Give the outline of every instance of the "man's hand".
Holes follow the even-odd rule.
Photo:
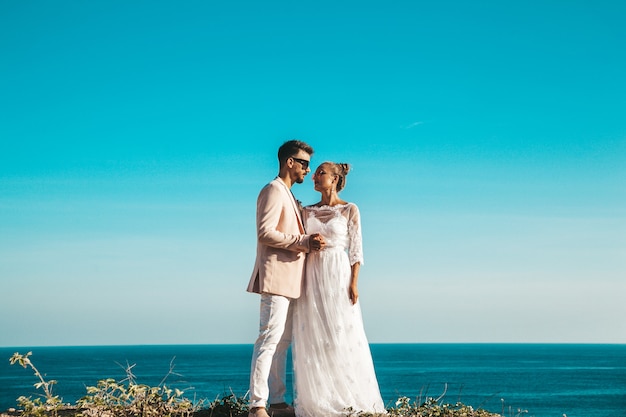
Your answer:
[[[325,247],[326,243],[323,236],[318,233],[316,233],[311,235],[310,242],[310,246],[311,250],[319,251],[323,249]]]

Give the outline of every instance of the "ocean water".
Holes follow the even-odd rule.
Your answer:
[[[443,396],[442,401],[453,404],[458,401],[507,416],[563,417],[626,417],[626,345],[524,344],[372,344],[371,348],[383,399],[389,408],[401,395],[420,402],[429,397],[437,398]],[[113,378],[120,380],[126,377],[125,367],[131,366],[138,383],[157,385],[167,376],[166,385],[186,390],[186,398],[212,400],[230,393],[244,397],[247,392],[252,345],[185,345],[147,346],[45,347],[0,347],[0,411],[16,406],[16,398],[21,395],[38,395],[33,385],[37,381],[31,370],[9,364],[9,359],[14,352],[33,352],[31,359],[46,379],[58,380],[53,391],[72,404],[86,393],[86,386],[95,386],[100,379]]]

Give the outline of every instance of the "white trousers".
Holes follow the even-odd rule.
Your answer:
[[[272,404],[285,402],[286,386],[286,367],[287,351],[290,345],[292,336],[292,316],[291,299],[283,296],[268,294],[261,294],[259,335],[254,345],[251,367],[250,380],[250,394],[249,407],[265,407],[270,399]]]

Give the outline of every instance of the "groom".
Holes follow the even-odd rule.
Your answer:
[[[299,297],[302,283],[305,253],[323,248],[325,243],[320,234],[306,235],[299,206],[290,190],[293,183],[302,183],[310,170],[309,166],[313,148],[305,143],[294,139],[284,143],[278,150],[279,170],[278,176],[263,188],[258,195],[256,216],[257,238],[257,253],[253,273],[246,291],[261,294],[259,335],[254,345],[251,367],[250,384],[250,408],[249,417],[269,417],[268,411],[274,416],[294,415],[294,409],[285,402],[286,386],[286,353],[291,342],[292,322],[291,301]],[[270,398],[269,410],[265,409]]]

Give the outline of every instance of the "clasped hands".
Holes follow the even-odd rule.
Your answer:
[[[318,233],[316,233],[311,235],[310,240],[310,246],[311,250],[319,251],[325,247],[326,243],[323,236]]]

